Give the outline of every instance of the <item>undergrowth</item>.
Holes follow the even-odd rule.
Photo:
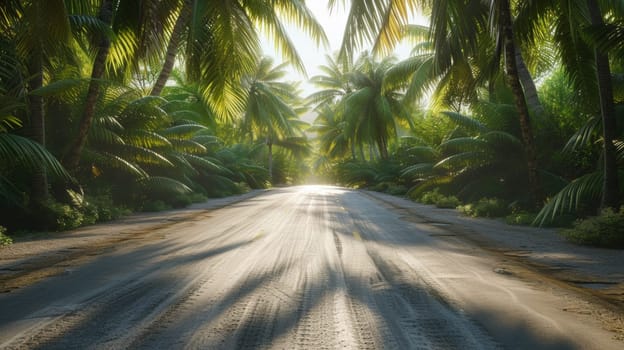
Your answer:
[[[560,230],[560,232],[565,238],[571,242],[579,244],[603,247],[612,248],[624,248],[624,206],[617,212],[611,209],[604,209],[599,216],[590,217],[576,222],[572,228]]]

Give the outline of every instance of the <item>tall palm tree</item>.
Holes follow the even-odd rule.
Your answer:
[[[159,23],[166,23],[167,11],[158,11],[160,2],[156,0],[150,0],[142,2],[127,0],[97,0],[85,3],[80,1],[76,4],[69,4],[71,19],[81,15],[84,19],[75,23],[76,31],[75,35],[80,43],[88,49],[93,57],[89,85],[84,101],[83,108],[75,137],[63,156],[63,162],[70,171],[76,171],[80,160],[80,156],[88,138],[89,131],[95,115],[96,105],[100,94],[102,78],[126,78],[133,75],[130,73],[139,69],[137,62],[141,59],[149,61],[149,54],[153,55],[158,51],[156,47],[162,44],[162,32],[168,29]]]
[[[268,161],[269,177],[271,177],[273,168],[273,147],[275,143],[291,137],[303,136],[301,129],[304,124],[300,121],[296,105],[300,99],[293,85],[284,81],[286,63],[273,67],[273,60],[268,57],[263,57],[258,62],[254,74],[244,78],[243,83],[247,97],[245,110],[242,122],[243,129],[254,139],[263,139],[268,149]]]
[[[527,160],[529,188],[532,193],[534,204],[538,207],[544,198],[543,189],[538,174],[537,156],[530,119],[530,115],[526,97],[524,90],[521,84],[516,60],[518,48],[515,39],[513,29],[513,24],[510,1],[508,0],[492,0],[491,4],[492,12],[497,20],[494,26],[497,34],[497,45],[503,48],[504,54],[505,70],[507,83],[512,90],[515,104],[517,111]]]
[[[111,45],[111,40],[106,33],[97,33],[97,39],[96,53],[92,68],[91,79],[85,100],[83,112],[79,124],[76,136],[64,157],[63,162],[70,171],[76,171],[80,160],[80,156],[85,145],[87,138],[95,113],[96,103],[98,99],[100,91],[100,80],[103,76],[106,68],[106,63]],[[115,8],[113,0],[102,0],[97,18],[103,25],[110,28],[112,24]]]
[[[614,144],[616,129],[616,119],[613,96],[613,90],[608,53],[602,50],[595,44],[594,51],[599,97],[602,122],[604,174],[603,188],[601,207],[619,208],[619,193],[618,172],[616,154],[616,150]],[[604,27],[604,23],[603,14],[597,1],[595,0],[587,0],[587,5],[590,15],[590,22],[592,26],[599,27]]]
[[[624,41],[621,36],[615,35],[606,24],[605,18],[612,22],[623,15],[621,3],[617,1],[578,0],[572,1],[551,0],[542,2],[527,2],[522,9],[527,14],[529,25],[535,27],[546,21],[553,23],[554,40],[557,44],[560,57],[566,70],[571,77],[575,86],[589,103],[599,105],[602,124],[603,167],[601,206],[615,208],[619,207],[619,199],[620,187],[618,178],[617,157],[614,143],[615,139],[616,121],[613,94],[613,89],[608,52],[605,48],[621,46]],[[588,31],[600,34],[597,41],[588,41],[597,39],[595,35],[589,35]]]

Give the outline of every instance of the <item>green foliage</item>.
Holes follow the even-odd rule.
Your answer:
[[[518,212],[512,213],[506,216],[505,219],[506,223],[512,225],[518,225],[527,226],[531,225],[534,221],[536,217],[537,214],[524,211],[522,211]]]
[[[624,248],[624,206],[617,212],[610,209],[606,209],[598,216],[592,217],[582,220],[576,222],[573,228],[561,230],[561,234],[568,240],[574,243],[588,245],[610,248]]]
[[[438,140],[439,144],[428,144],[424,142],[411,148],[413,154],[415,155],[403,170],[402,176],[414,183],[409,192],[415,197],[437,186],[446,193],[453,193],[463,202],[475,201],[482,197],[503,198],[509,200],[526,200],[527,196],[526,163],[518,160],[525,159],[522,144],[517,135],[517,127],[512,127],[515,116],[506,109],[505,105],[487,102],[480,102],[474,106],[475,116],[470,116],[453,112],[444,112],[428,118],[438,117],[446,120],[456,127],[449,130],[447,136]]]
[[[441,193],[440,192],[439,188],[435,188],[433,191],[429,191],[425,192],[415,199],[420,202],[426,204],[430,204],[434,205],[439,208],[456,208],[461,205],[461,201],[455,196],[451,195],[448,196]]]
[[[588,206],[593,207],[598,203],[602,187],[602,173],[594,172],[583,176],[574,180],[569,183],[548,201],[538,214],[534,222],[540,225],[549,224],[556,220],[558,216],[575,212],[579,213],[583,212],[584,207]]]
[[[429,191],[424,193],[415,199],[424,204],[435,204],[441,198],[445,196],[441,194],[440,195],[438,187],[432,191]]]
[[[476,202],[460,206],[458,208],[461,212],[467,215],[475,217],[487,217],[491,218],[498,217],[503,217],[509,214],[509,207],[507,203],[500,199],[494,198],[482,198]]]
[[[443,196],[436,201],[435,205],[439,208],[448,208],[453,209],[457,207],[461,204],[460,200],[455,196]]]
[[[367,188],[373,190],[379,190],[385,192],[389,191],[402,194],[406,192],[407,185],[400,177],[402,165],[393,159],[369,161],[354,160],[350,159],[338,162],[334,168],[334,172],[333,176],[339,184],[357,188]]]
[[[0,226],[0,246],[4,246],[12,244],[13,242],[12,238],[6,235],[7,231],[5,230],[7,229],[2,226]]]
[[[114,204],[110,194],[102,194],[104,195],[92,196],[86,196],[84,203],[84,210],[87,212],[96,212],[93,214],[86,214],[85,217],[95,217],[97,222],[104,222],[114,220],[132,213],[129,209]]]
[[[61,231],[70,230],[81,226],[85,221],[85,213],[81,210],[70,205],[51,200],[43,205],[42,214],[45,221],[46,228],[56,231]],[[93,220],[92,218],[87,218],[87,223]]]

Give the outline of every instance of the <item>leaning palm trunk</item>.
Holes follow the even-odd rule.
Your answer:
[[[525,63],[520,50],[516,47],[516,52],[515,56],[517,69],[519,78],[526,97],[526,100],[530,108],[534,115],[538,116],[543,115],[544,109],[539,99],[536,86],[534,81]]]
[[[517,68],[516,57],[516,50],[513,33],[510,7],[509,0],[499,0],[501,33],[504,47],[505,61],[506,79],[512,91],[516,107],[519,117],[519,122],[525,150],[528,172],[528,180],[529,188],[533,205],[538,206],[543,198],[543,192],[538,174],[538,170],[536,152],[530,121],[529,111],[524,91],[520,82]]]
[[[150,94],[152,96],[159,96],[164,88],[172,71],[185,28],[188,22],[189,16],[190,14],[191,0],[185,0],[170,37],[163,66]]]
[[[619,205],[619,189],[617,164],[615,148],[613,144],[615,137],[616,123],[611,76],[608,55],[595,47],[594,52],[595,57],[602,123],[603,141],[604,174],[601,207],[617,208]],[[604,23],[599,6],[596,0],[587,0],[592,26],[601,27]]]
[[[99,96],[100,86],[99,79],[103,76],[111,43],[109,37],[103,36],[100,41],[93,67],[83,113],[80,122],[76,139],[69,149],[64,160],[64,165],[71,171],[75,171],[78,167],[82,151],[86,143],[87,137],[93,118],[97,101]],[[103,0],[98,18],[105,24],[110,26],[112,22],[113,8],[113,0]]]

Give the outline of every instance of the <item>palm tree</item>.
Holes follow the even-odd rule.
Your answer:
[[[86,143],[90,128],[92,124],[101,87],[101,81],[107,72],[112,76],[120,71],[126,71],[125,76],[134,69],[128,65],[137,60],[141,52],[137,47],[148,45],[148,41],[159,35],[162,28],[153,24],[164,22],[164,15],[154,16],[155,11],[148,11],[155,7],[156,2],[152,0],[138,5],[135,1],[113,0],[101,0],[92,5],[100,4],[97,8],[97,14],[93,14],[94,7],[76,7],[75,10],[85,12],[84,16],[92,16],[79,23],[87,26],[88,35],[82,35],[81,39],[87,41],[88,45],[95,53],[91,71],[90,80],[77,132],[63,158],[63,162],[70,171],[76,171],[79,164],[81,153]]]
[[[406,127],[411,126],[411,119],[401,102],[402,94],[393,86],[384,85],[387,74],[394,62],[394,58],[389,57],[377,63],[368,53],[364,53],[356,63],[354,68],[350,75],[352,91],[343,98],[336,107],[336,111],[345,123],[345,134],[361,149],[366,144],[375,145],[382,159],[388,159],[388,148],[390,140],[396,137],[399,123]]]
[[[617,208],[619,204],[619,186],[616,150],[614,144],[615,139],[616,121],[613,94],[613,88],[608,53],[605,49],[621,46],[623,39],[610,29],[618,27],[610,23],[608,27],[605,22],[605,14],[612,23],[615,18],[622,18],[622,9],[620,4],[612,1],[599,2],[594,0],[582,0],[567,2],[554,0],[545,2],[530,2],[524,5],[523,11],[534,16],[525,16],[531,20],[529,24],[535,27],[546,20],[554,23],[553,38],[557,44],[561,60],[577,89],[582,92],[589,104],[599,104],[602,124],[602,142],[603,152],[602,163],[603,175],[601,207]],[[589,42],[586,38],[599,39],[594,42]],[[571,8],[575,11],[565,11]],[[587,63],[593,61],[593,65]]]
[[[206,96],[213,100],[214,106],[220,114],[229,114],[232,106],[226,107],[220,102],[227,101],[237,103],[242,106],[241,96],[236,94],[236,86],[231,82],[238,82],[241,76],[252,73],[256,58],[260,53],[258,28],[265,30],[271,37],[286,59],[292,62],[299,70],[304,71],[304,67],[293,43],[286,32],[283,23],[284,19],[293,22],[311,36],[318,44],[327,42],[324,32],[303,1],[282,0],[276,1],[256,0],[211,2],[192,0],[180,0],[175,2],[176,7],[173,12],[177,13],[174,27],[169,38],[163,66],[151,92],[152,95],[159,95],[168,79],[180,49],[184,50],[187,77],[194,81],[204,82]]]
[[[309,81],[318,88],[320,89],[307,97],[310,103],[318,105],[326,104],[331,105],[335,104],[346,95],[352,92],[352,88],[350,80],[350,74],[353,68],[353,62],[346,60],[339,60],[327,54],[325,58],[327,63],[318,67],[324,73],[311,77]]]
[[[406,34],[415,39],[417,43],[413,48],[410,56],[394,65],[388,72],[385,83],[405,88],[405,94],[404,103],[408,105],[420,100],[430,92],[429,101],[429,108],[433,111],[446,110],[450,109],[459,112],[468,105],[475,103],[477,99],[478,77],[472,72],[484,70],[480,63],[462,55],[455,57],[447,67],[441,67],[436,64],[436,53],[431,42],[426,40],[430,28],[416,25],[411,25],[406,28]],[[487,46],[482,49],[487,51]]]
[[[79,164],[81,154],[87,139],[88,134],[94,117],[96,105],[100,91],[100,84],[99,80],[103,77],[111,44],[110,38],[104,33],[99,33],[97,41],[98,41],[95,58],[93,64],[90,83],[85,100],[83,112],[79,123],[77,135],[64,158],[63,162],[70,171],[76,171]],[[104,26],[111,27],[115,8],[113,0],[102,0],[97,18]]]
[[[604,176],[601,206],[617,209],[619,206],[619,194],[618,171],[616,155],[616,150],[613,143],[615,138],[616,126],[616,119],[613,96],[613,90],[608,53],[603,51],[596,45],[594,51],[602,124],[604,169]],[[590,22],[592,26],[599,27],[604,27],[604,21],[602,12],[596,0],[586,0],[590,15]]]
[[[510,4],[509,0],[492,0],[491,6],[494,13],[498,16],[495,28],[497,29],[497,43],[503,48],[507,83],[513,92],[514,100],[518,115],[527,160],[529,188],[533,196],[534,205],[540,205],[544,197],[544,194],[538,174],[537,156],[530,119],[530,115],[526,97],[524,90],[521,84],[516,60],[518,48],[515,41],[513,29],[513,23]]]
[[[304,125],[299,119],[299,115],[295,107],[300,99],[295,88],[292,84],[281,81],[286,74],[285,69],[286,63],[274,67],[272,58],[264,57],[259,60],[254,74],[246,77],[243,82],[247,97],[246,108],[242,122],[243,130],[250,134],[252,139],[263,139],[268,148],[268,161],[269,177],[272,177],[273,159],[273,146],[276,142],[280,142],[292,137],[303,136],[301,129]]]
[[[319,146],[321,155],[330,159],[340,159],[349,153],[350,145],[350,141],[345,132],[345,122],[337,117],[337,113],[333,110],[331,106],[327,104],[323,104],[316,108],[317,116],[312,127],[307,131],[314,132],[318,135]],[[355,153],[351,147],[351,153],[352,159],[355,159]]]

